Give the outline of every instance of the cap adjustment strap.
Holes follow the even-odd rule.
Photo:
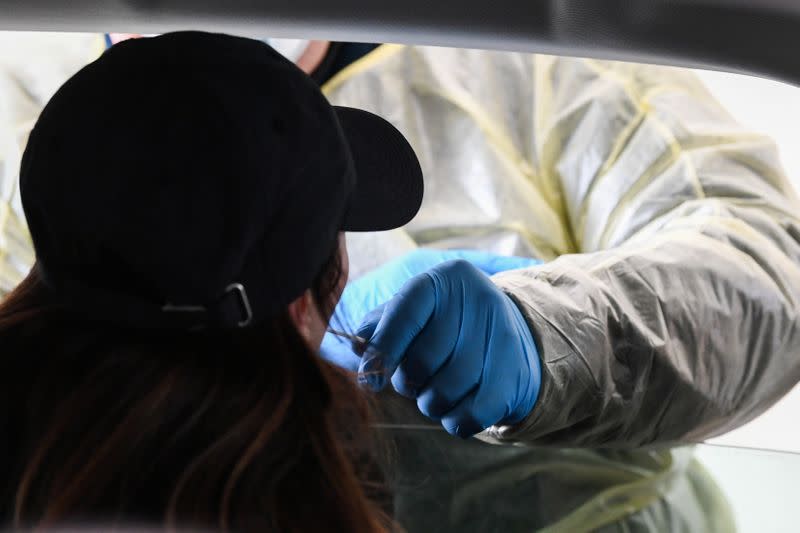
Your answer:
[[[161,310],[168,313],[197,314],[200,318],[196,327],[202,327],[208,326],[209,322],[226,326],[235,326],[241,328],[249,326],[252,322],[253,316],[252,308],[245,287],[240,283],[229,284],[220,298],[210,306],[165,304]]]

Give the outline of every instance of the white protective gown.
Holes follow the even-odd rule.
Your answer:
[[[547,264],[494,276],[494,281],[513,298],[527,317],[543,361],[542,389],[534,411],[518,425],[489,428],[483,440],[539,445],[502,477],[501,452],[486,449],[448,502],[466,500],[471,506],[447,508],[461,528],[480,531],[478,515],[491,514],[500,532],[519,526],[497,516],[509,486],[540,480],[526,495],[542,502],[549,491],[557,495],[537,512],[551,517],[518,527],[553,525],[566,531],[596,528],[705,531],[730,529],[714,487],[682,450],[667,451],[669,445],[696,442],[741,425],[765,410],[800,381],[800,201],[781,169],[773,141],[739,126],[690,71],[684,69],[502,52],[424,47],[383,46],[339,74],[324,87],[332,103],[363,108],[384,116],[405,134],[421,159],[426,189],[421,212],[406,228],[381,241],[374,235],[350,235],[349,242],[356,271],[418,245],[446,248],[477,248],[544,259]],[[628,452],[590,452],[586,464],[561,447],[612,448]],[[641,465],[642,481],[613,476]],[[623,523],[611,527],[604,519],[625,507]],[[539,463],[561,462],[562,470],[544,475]],[[570,499],[595,482],[595,495]],[[473,494],[495,490],[491,504]],[[669,472],[681,481],[662,483]]]
[[[0,295],[4,295],[16,286],[27,274],[35,258],[20,201],[18,182],[20,161],[30,131],[44,106],[56,90],[75,72],[102,52],[104,45],[102,37],[95,34],[76,34],[33,32],[0,32]]]
[[[331,80],[325,90],[333,103],[360,107],[385,116],[406,135],[420,157],[426,181],[422,212],[403,230],[418,245],[483,248],[544,259],[548,264],[495,276],[494,281],[513,297],[528,319],[544,362],[542,390],[536,408],[520,425],[492,429],[492,436],[541,444],[626,447],[701,440],[740,425],[762,412],[800,380],[800,202],[780,167],[773,141],[739,127],[690,71],[682,69],[498,52],[435,48],[383,47]]]
[[[798,302],[800,291],[800,204],[779,166],[772,141],[739,128],[689,71],[679,69],[497,52],[383,45],[335,77],[324,89],[333,103],[367,109],[386,117],[405,134],[421,159],[427,192],[420,215],[404,229],[387,234],[349,236],[354,275],[417,245],[479,249],[542,258],[546,265],[496,276],[495,281],[514,298],[527,317],[543,357],[543,383],[538,403],[529,417],[515,427],[493,427],[481,440],[461,441],[436,430],[389,430],[397,445],[393,465],[397,516],[409,531],[584,531],[728,531],[732,527],[728,506],[688,448],[670,449],[659,445],[697,441],[747,421],[773,403],[800,378]],[[0,289],[10,290],[34,260],[16,192],[19,160],[28,131],[49,95],[71,74],[102,51],[102,37],[95,35],[2,34],[0,45],[0,211]],[[422,424],[412,404],[387,394],[384,415],[391,423]],[[616,450],[592,451],[598,445]]]

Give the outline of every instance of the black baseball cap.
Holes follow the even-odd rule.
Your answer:
[[[46,284],[66,306],[94,319],[143,328],[232,328],[252,325],[280,310],[307,289],[338,245],[338,231],[383,231],[410,222],[420,207],[424,184],[418,160],[404,136],[383,118],[361,110],[331,106],[310,78],[262,41],[202,32],[180,32],[119,43],[69,79],[48,102],[30,135],[21,166],[21,197],[37,256],[37,266]]]

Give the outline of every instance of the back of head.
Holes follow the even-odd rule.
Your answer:
[[[49,527],[71,522],[145,522],[238,531],[381,531],[387,524],[374,491],[379,474],[370,444],[366,401],[348,374],[322,361],[289,312],[299,299],[312,298],[323,321],[329,318],[345,277],[337,240],[341,231],[376,231],[405,225],[418,210],[423,192],[420,166],[404,137],[383,119],[359,110],[331,107],[311,79],[262,42],[228,36],[188,32],[119,44],[66,82],[44,109],[26,146],[20,177],[22,199],[38,261],[28,278],[0,306],[0,388],[5,396],[1,408],[3,516],[19,527]]]

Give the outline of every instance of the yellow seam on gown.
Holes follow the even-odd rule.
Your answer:
[[[377,48],[343,69],[322,86],[322,91],[324,95],[328,96],[355,75],[360,73],[372,67],[376,64],[387,59],[405,49],[405,45],[383,44]]]
[[[533,168],[514,146],[508,137],[504,135],[493,125],[492,120],[488,117],[470,100],[450,93],[445,93],[437,88],[416,86],[420,92],[427,92],[438,96],[449,102],[463,111],[477,124],[486,137],[489,144],[495,151],[510,167],[515,169],[533,184]],[[536,208],[539,212],[551,214],[555,219],[559,219],[558,215],[540,194],[532,197],[539,204]],[[537,238],[533,244],[539,249],[552,248],[554,247]]]
[[[469,115],[484,133],[489,143],[504,160],[510,166],[522,174],[529,182],[534,183],[534,169],[524,157],[515,148],[509,138],[503,135],[488,117],[469,100],[449,93],[445,93],[437,88],[417,86],[418,89],[435,94],[459,108]],[[323,93],[328,96],[354,76],[365,71],[386,59],[405,49],[406,45],[381,45],[381,46],[344,69],[323,86]],[[553,246],[533,236],[532,232],[526,231],[526,235],[538,250],[552,250]],[[543,204],[537,207],[544,212],[553,212],[556,219],[558,216],[542,197],[537,197]]]

